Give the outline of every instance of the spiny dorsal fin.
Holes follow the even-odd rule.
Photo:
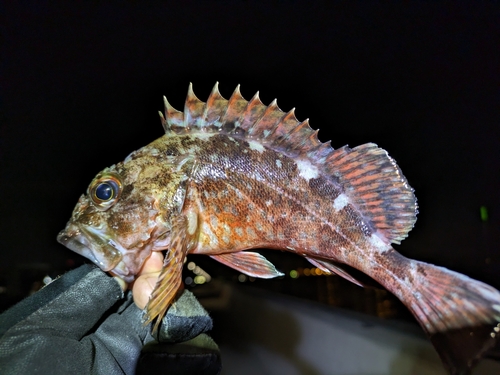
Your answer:
[[[165,117],[161,116],[162,120],[162,124],[164,128],[167,133],[173,128],[178,127],[182,127],[184,123],[184,114],[172,107],[165,96],[164,97]]]
[[[228,100],[222,97],[218,89],[218,81],[214,87],[206,103],[205,110],[203,115],[203,119],[205,123],[205,127],[208,127],[207,131],[211,131],[216,132],[221,128],[223,120],[224,115],[227,108]]]
[[[329,142],[321,143],[317,137],[318,131],[311,128],[308,120],[299,122],[295,116],[294,109],[286,113],[279,108],[275,99],[268,107],[262,103],[257,92],[250,101],[244,100],[238,85],[228,101],[222,97],[216,83],[206,103],[196,98],[190,83],[183,113],[176,110],[165,100],[165,118],[162,116],[162,124],[167,133],[183,134],[200,132],[226,134],[236,138],[256,141],[268,148],[284,154],[296,160],[305,160],[317,167],[321,174],[332,182],[341,184],[347,196],[370,224],[384,237],[392,243],[398,243],[408,235],[416,220],[417,208],[416,199],[410,186],[393,159],[382,149],[371,143],[352,148],[345,146],[334,151]]]

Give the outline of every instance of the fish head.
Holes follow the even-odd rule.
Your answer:
[[[109,272],[122,278],[127,282],[133,281],[151,251],[164,250],[169,244],[171,226],[169,219],[172,212],[181,204],[179,197],[179,187],[173,172],[174,164],[164,160],[159,160],[158,154],[149,147],[134,152],[122,162],[105,169],[92,180],[85,194],[80,197],[66,226],[58,235],[58,241],[70,249],[89,259],[104,271]]]

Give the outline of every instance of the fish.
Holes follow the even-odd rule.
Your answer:
[[[261,248],[289,251],[303,257],[327,274],[336,274],[362,287],[365,283],[351,273],[346,265],[364,273],[398,297],[413,314],[433,343],[445,366],[451,374],[466,374],[500,336],[500,292],[489,285],[448,269],[404,257],[391,246],[406,238],[416,222],[418,207],[414,191],[396,163],[385,150],[372,143],[335,149],[330,144],[319,141],[318,132],[310,127],[309,120],[298,121],[293,110],[282,112],[275,100],[266,106],[261,102],[258,92],[248,101],[243,98],[238,85],[228,100],[221,96],[217,83],[205,103],[196,97],[190,83],[183,112],[174,109],[164,96],[165,112],[159,115],[166,134],[148,145],[131,153],[122,161],[99,172],[78,201],[67,225],[58,235],[58,242],[89,259],[103,270],[131,283],[152,251],[165,251],[164,266],[145,310],[145,325],[155,321],[154,330],[182,288],[182,270],[187,254],[204,254],[251,277],[271,278],[283,275],[270,261],[254,250]]]

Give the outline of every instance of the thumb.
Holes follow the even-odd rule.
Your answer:
[[[141,309],[144,309],[155,287],[160,274],[160,272],[156,272],[154,273],[146,274],[139,277],[134,283],[132,290],[134,301],[137,306]]]

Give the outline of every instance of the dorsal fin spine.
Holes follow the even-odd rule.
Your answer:
[[[247,104],[243,112],[239,118],[238,122],[242,129],[246,132],[261,116],[265,112],[266,107],[261,101],[259,97],[259,92],[257,92],[251,100]]]
[[[163,113],[160,111],[158,111],[160,118],[162,126],[165,132],[168,132],[169,130],[169,128]]]
[[[279,123],[281,119],[285,113],[279,109],[276,98],[274,99],[261,115],[259,119],[255,121],[255,122],[249,130],[248,128],[248,133],[251,137],[259,139],[264,139],[268,137],[274,130]]]
[[[242,96],[238,85],[231,96],[227,103],[227,107],[222,120],[222,129],[228,133],[234,132],[235,128],[240,126],[239,121],[243,109],[247,107],[248,103]]]
[[[182,125],[184,121],[184,116],[183,112],[181,112],[172,107],[165,96],[164,95],[165,118],[167,126],[168,131],[172,131],[172,127],[177,127],[182,126]]]
[[[203,115],[205,111],[206,104],[197,98],[193,91],[192,86],[192,82],[189,85],[187,97],[185,102],[184,113],[184,125],[188,131],[192,128],[200,128],[204,126],[204,119]]]
[[[287,139],[289,138],[289,132],[295,128],[299,122],[295,115],[295,108],[292,108],[288,113],[284,114],[280,121],[276,125],[273,130],[272,134],[273,135],[269,137],[272,145],[279,147],[283,144],[286,144]]]
[[[218,89],[218,82],[214,87],[207,101],[204,112],[205,126],[211,128],[215,130],[220,130],[223,124],[224,118],[228,104],[228,100],[222,97]],[[204,129],[207,131],[210,129]]]

